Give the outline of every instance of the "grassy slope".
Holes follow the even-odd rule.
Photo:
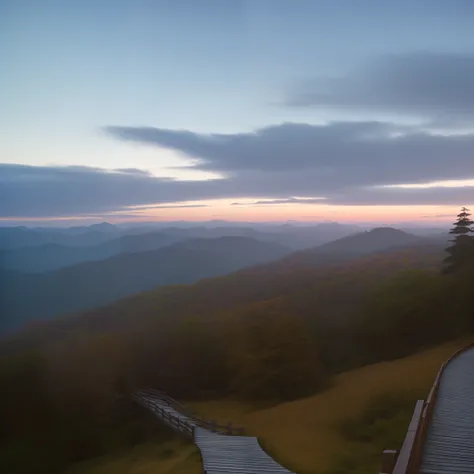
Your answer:
[[[345,439],[338,428],[344,420],[358,417],[376,396],[388,393],[409,392],[415,401],[418,397],[426,397],[441,363],[458,348],[466,345],[468,341],[459,341],[439,346],[402,359],[370,365],[336,376],[331,388],[311,397],[266,408],[254,408],[232,400],[223,400],[189,403],[202,416],[224,422],[231,420],[236,424],[245,426],[248,434],[260,437],[266,449],[283,465],[301,474],[322,473],[334,466],[346,453],[354,451],[354,443]],[[136,448],[118,457],[110,457],[83,464],[72,470],[67,474],[146,474],[150,473],[177,474],[200,474],[199,456],[192,446],[177,442],[168,445],[157,447],[150,443]],[[173,450],[173,454],[167,453],[167,447]],[[399,446],[384,446],[388,448],[399,448]]]
[[[155,442],[151,442],[137,446],[119,455],[114,455],[106,456],[78,464],[66,472],[66,474],[178,474],[201,474],[201,463],[198,450],[192,444],[175,440],[160,444]]]
[[[336,377],[330,389],[308,398],[278,405],[267,409],[252,410],[232,401],[219,401],[193,404],[195,409],[204,416],[224,421],[230,418],[237,423],[244,425],[249,433],[261,437],[266,448],[285,466],[301,474],[322,472],[330,468],[340,455],[354,448],[338,431],[338,425],[347,418],[357,417],[374,397],[381,394],[408,390],[413,393],[414,401],[418,396],[426,397],[441,363],[451,355],[458,347],[462,347],[466,341],[447,344],[398,360],[371,365],[342,374]],[[400,446],[386,446],[386,448],[397,448]]]

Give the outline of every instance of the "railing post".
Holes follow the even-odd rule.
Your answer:
[[[230,420],[227,425],[227,434],[231,435],[233,434],[232,423]]]
[[[381,465],[381,469],[379,474],[392,474],[395,466],[398,454],[398,451],[394,450],[384,450],[382,454]]]

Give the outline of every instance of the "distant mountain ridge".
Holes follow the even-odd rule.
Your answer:
[[[184,240],[184,237],[175,236],[160,232],[152,232],[143,234],[121,236],[96,245],[84,246],[75,246],[51,243],[35,246],[0,251],[0,267],[21,272],[34,273],[40,273],[55,270],[84,262],[101,260],[109,258],[122,253],[138,252],[158,249],[167,245]]]
[[[347,236],[322,245],[314,248],[297,252],[282,260],[282,264],[296,265],[308,267],[320,265],[322,263],[343,261],[354,258],[394,248],[407,246],[424,242],[425,238],[416,236],[400,230],[388,227],[381,227]]]
[[[297,270],[322,268],[336,266],[345,265],[362,257],[408,248],[417,249],[426,246],[430,252],[444,249],[444,241],[442,237],[421,237],[396,229],[388,227],[382,227],[356,233],[316,247],[295,252],[279,260],[259,265],[251,270],[263,275],[272,272],[285,272],[291,269]]]
[[[4,228],[0,228],[0,249],[7,250],[51,244],[55,244],[77,246],[97,245],[98,244],[114,238],[114,233],[109,231],[105,232],[103,227],[99,227],[98,231],[96,227],[80,229],[75,228],[61,229],[45,229],[47,228],[38,229],[22,227],[8,227]],[[118,231],[116,235],[121,235]]]
[[[358,233],[341,238],[318,247],[318,251],[331,252],[342,251],[362,255],[379,251],[394,247],[399,247],[421,242],[424,238],[392,227],[379,227],[363,232]]]
[[[42,319],[104,305],[124,297],[160,286],[192,283],[198,280],[227,274],[246,267],[278,259],[290,253],[290,249],[278,244],[263,242],[247,237],[223,237],[215,239],[199,239],[180,242],[155,250],[133,253],[124,253],[102,261],[83,263],[44,274],[23,274],[6,270],[0,271],[0,308],[3,319],[2,323],[3,329],[13,328],[31,319]]]
[[[114,225],[106,222],[97,224],[68,227],[30,227],[20,226],[0,227],[0,249],[10,249],[31,246],[37,246],[52,243],[71,246],[82,246],[95,245],[121,236],[160,232],[189,238],[206,237],[213,238],[228,235],[253,237],[267,241],[274,241],[288,245],[296,250],[313,247],[358,232],[374,228],[374,224],[358,225],[354,224],[331,222],[307,223],[289,222],[283,223],[236,222],[218,220],[198,223],[186,222],[171,222],[163,223],[155,222]],[[415,226],[410,228],[405,225],[387,225],[420,236],[426,236],[447,233],[448,229],[441,227],[425,227]]]
[[[234,272],[258,274],[263,280],[270,275],[291,270],[318,269],[338,265],[344,265],[363,256],[406,248],[428,248],[431,253],[443,249],[442,242],[420,237],[392,228],[377,228],[370,231],[360,232],[311,249],[292,253],[290,248],[278,244],[259,241],[250,237],[227,236],[215,238],[202,238],[185,240],[171,244],[156,250],[132,253],[123,253],[104,260],[79,264],[44,274],[30,275],[6,271],[0,272],[0,281],[2,294],[2,311],[10,321],[3,327],[12,327],[30,319],[40,319],[87,309],[107,304],[124,297],[161,286],[192,283],[201,279],[219,276]],[[26,287],[29,293],[29,298],[22,297]]]
[[[54,339],[71,330],[102,331],[118,330],[128,331],[145,320],[156,321],[157,326],[188,316],[198,316],[210,321],[242,312],[251,307],[255,312],[261,303],[273,301],[277,311],[291,311],[298,315],[320,311],[324,307],[324,319],[340,321],[344,317],[351,316],[360,309],[361,299],[368,289],[400,271],[418,269],[437,272],[445,255],[442,242],[422,239],[412,244],[392,247],[339,261],[329,260],[316,265],[291,266],[285,263],[285,258],[266,264],[246,267],[230,274],[216,278],[207,278],[190,285],[180,285],[154,289],[122,299],[104,307],[98,307],[44,324],[32,324],[32,328],[39,327],[41,336],[48,334]]]
[[[147,226],[122,228],[106,223],[58,229],[13,227],[9,228],[0,228],[0,267],[21,272],[42,273],[84,262],[102,260],[122,253],[137,252],[157,249],[163,246],[188,239],[225,237],[229,236],[254,238],[263,242],[277,243],[295,250],[314,247],[349,234],[359,228],[355,226],[332,223],[327,223],[310,226],[298,226],[286,225],[254,228],[241,226],[231,226],[209,227],[203,226],[181,227],[165,227]]]

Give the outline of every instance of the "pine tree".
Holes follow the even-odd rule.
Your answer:
[[[453,227],[449,233],[455,236],[451,241],[452,245],[445,250],[449,255],[446,257],[444,271],[446,273],[453,273],[464,267],[474,264],[474,237],[471,235],[474,231],[472,227],[474,223],[470,218],[471,215],[469,209],[463,207],[458,215]]]

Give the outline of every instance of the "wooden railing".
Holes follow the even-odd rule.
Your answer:
[[[426,401],[418,400],[404,441],[400,452],[392,450],[385,450],[382,455],[382,458],[380,474],[418,474],[421,462],[424,445],[432,418],[434,409],[436,402],[442,375],[447,365],[454,359],[463,352],[474,347],[474,342],[467,346],[458,350],[453,354],[441,365]]]
[[[194,425],[188,421],[172,415],[165,410],[161,407],[154,401],[144,397],[136,396],[135,398],[139,403],[148,408],[159,415],[163,421],[174,429],[194,439]]]
[[[257,438],[251,436],[239,437],[232,437],[227,435],[243,434],[243,428],[234,428],[231,423],[224,425],[220,425],[214,422],[203,420],[190,414],[189,410],[183,405],[162,392],[152,389],[148,389],[134,393],[133,397],[136,401],[147,408],[173,428],[190,437],[199,450],[201,458],[202,473],[206,474],[208,468],[214,472],[226,473],[230,472],[239,473],[270,473],[277,472],[281,473],[294,474],[280,465],[265,452]]]
[[[192,426],[199,426],[213,432],[217,432],[229,435],[240,436],[244,435],[245,431],[243,427],[237,427],[233,426],[232,422],[229,422],[225,425],[219,424],[214,420],[208,420],[198,417],[194,412],[184,405],[160,391],[155,389],[148,389],[140,391],[142,392],[140,393],[149,394],[164,401],[178,412],[186,416]],[[156,406],[156,404],[152,406]]]
[[[154,396],[155,397],[165,401],[168,405],[174,408],[174,409],[187,416],[192,417],[194,416],[194,412],[176,400],[167,395],[166,393],[155,389],[148,388],[139,392],[146,393]]]

